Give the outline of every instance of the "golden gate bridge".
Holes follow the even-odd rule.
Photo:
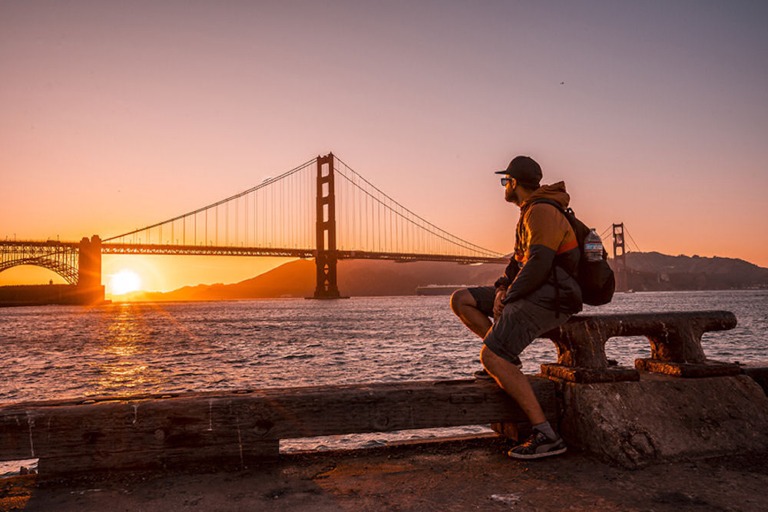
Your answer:
[[[121,234],[102,239],[95,235],[77,242],[43,241],[0,241],[0,272],[18,265],[34,265],[50,269],[75,288],[79,303],[96,303],[104,300],[101,270],[102,254],[246,256],[272,256],[292,258],[315,258],[317,281],[314,298],[340,298],[337,282],[337,262],[341,259],[376,259],[400,261],[435,261],[465,263],[503,263],[507,261],[502,254],[481,247],[447,232],[416,214],[387,195],[333,154],[315,158],[245,191],[181,215]]]

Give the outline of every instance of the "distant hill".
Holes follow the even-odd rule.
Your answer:
[[[768,269],[760,267],[740,259],[716,257],[684,256],[686,255],[670,256],[655,252],[641,253],[626,253],[626,262],[628,273],[628,288],[636,290],[700,290],[768,288]]]
[[[493,283],[503,271],[505,264],[461,265],[455,263],[423,262],[398,263],[390,261],[364,260],[343,260],[338,263],[338,286],[343,295],[364,296],[415,295],[417,287],[431,284],[444,285],[472,285]],[[316,284],[315,280],[316,268],[313,260],[297,260],[283,265],[253,278],[234,284],[201,285],[186,287],[166,293],[152,292],[138,292],[130,295],[130,300],[168,301],[173,300],[218,300],[256,298],[299,297],[313,296]]]
[[[166,293],[146,293],[140,300],[226,300],[251,298],[300,297],[313,294],[315,284],[315,261],[297,260],[280,266],[256,277],[233,284],[223,284],[188,286]]]
[[[636,291],[768,288],[768,270],[739,259],[678,256],[670,256],[651,251],[650,253],[627,253],[626,258],[628,270],[628,287]],[[415,295],[417,287],[429,285],[470,285],[491,284],[504,271],[504,264],[469,265],[429,262],[397,263],[390,261],[362,260],[341,260],[338,265],[338,286],[343,295],[358,296]],[[224,300],[256,298],[303,297],[312,296],[315,288],[315,265],[313,260],[297,260],[283,265],[253,278],[234,284],[201,285],[186,287],[167,293],[135,293],[130,296],[130,300],[168,301],[187,300]]]

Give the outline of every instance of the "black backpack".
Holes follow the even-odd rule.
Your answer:
[[[585,255],[585,240],[591,229],[578,219],[571,208],[563,209],[559,203],[545,199],[540,199],[533,203],[544,202],[556,207],[568,220],[576,235],[580,253],[580,258],[577,272],[574,276],[581,289],[583,303],[594,306],[607,304],[611,301],[615,290],[615,278],[614,273],[607,261],[607,252],[603,249],[602,258],[598,261],[588,261]]]

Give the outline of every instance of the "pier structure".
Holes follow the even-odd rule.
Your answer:
[[[104,301],[105,295],[105,288],[102,284],[102,242],[99,236],[93,235],[90,239],[86,237],[82,238],[79,244],[78,257],[78,271],[77,294],[80,298],[81,303],[88,304],[97,304]]]
[[[62,242],[57,240],[37,241],[0,241],[0,272],[21,265],[32,265],[49,269],[63,278],[67,284],[27,285],[4,286],[0,287],[0,305],[70,304],[75,305],[90,305],[103,303],[105,298],[105,287],[101,284],[102,276],[102,241],[98,235],[94,235],[90,238],[85,237],[79,242]]]
[[[341,297],[337,282],[337,264],[338,260],[337,249],[335,176],[334,167],[334,155],[330,152],[327,156],[317,158],[316,195],[316,287],[313,298],[318,299],[336,299]]]
[[[624,292],[628,290],[628,281],[625,250],[624,223],[614,223],[612,227],[613,253],[613,260],[616,267],[615,271],[616,277],[616,291]]]

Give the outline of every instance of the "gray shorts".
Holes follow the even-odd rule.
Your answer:
[[[547,309],[523,299],[506,305],[500,317],[494,324],[484,339],[484,343],[493,353],[514,364],[520,364],[519,355],[532,341],[542,334],[561,325],[567,321],[571,315],[562,312],[557,315],[555,311]],[[473,287],[468,289],[475,300],[480,311],[488,316],[493,318],[493,306],[495,295],[495,288],[491,286]]]

